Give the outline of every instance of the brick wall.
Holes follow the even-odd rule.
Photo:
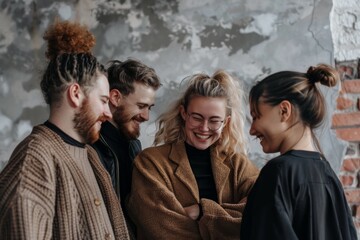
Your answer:
[[[360,73],[360,62],[359,59],[351,61],[336,62],[336,67],[342,76],[340,93],[337,100],[337,109],[332,118],[332,128],[335,130],[337,137],[349,143],[343,162],[339,176],[344,188],[347,199],[352,211],[355,225],[360,237]]]

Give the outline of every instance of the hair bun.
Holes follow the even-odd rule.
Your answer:
[[[91,50],[95,44],[95,38],[93,34],[88,30],[86,26],[83,26],[78,23],[75,23],[67,21],[56,21],[53,25],[49,26],[49,27],[44,34],[43,39],[48,42],[47,49],[45,54],[48,59],[53,59],[57,56],[63,53],[91,53]]]
[[[310,66],[308,69],[306,74],[310,82],[314,84],[318,82],[319,82],[324,85],[327,86],[331,87],[336,85],[340,78],[339,73],[334,68],[329,65],[324,64],[320,64],[316,66]]]

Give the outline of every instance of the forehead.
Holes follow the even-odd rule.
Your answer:
[[[128,98],[130,100],[137,102],[141,102],[145,103],[149,102],[153,102],[155,97],[156,89],[155,91],[152,87],[139,83],[135,82],[134,85],[134,92],[131,93],[127,96],[125,97]]]
[[[225,116],[226,114],[226,107],[227,103],[225,98],[218,98],[208,97],[198,96],[191,99],[187,107],[187,111],[193,113],[198,113],[204,116]]]

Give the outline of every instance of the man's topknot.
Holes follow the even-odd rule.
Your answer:
[[[44,34],[43,39],[48,42],[47,49],[45,55],[50,61],[60,54],[65,53],[91,53],[91,50],[95,44],[96,41],[94,35],[88,30],[86,26],[83,26],[78,23],[75,23],[67,21],[56,21],[53,25],[49,26]]]

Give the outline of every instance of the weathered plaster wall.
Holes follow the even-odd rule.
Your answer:
[[[97,38],[97,45],[94,52],[104,64],[111,59],[123,60],[129,57],[135,57],[156,69],[162,80],[164,86],[159,90],[156,105],[151,115],[151,121],[143,126],[141,139],[145,147],[151,144],[154,133],[154,121],[156,117],[178,92],[178,87],[183,77],[200,71],[211,74],[218,68],[226,69],[239,78],[246,89],[256,80],[270,73],[281,70],[293,70],[306,71],[308,66],[322,62],[333,64],[333,46],[329,15],[332,5],[331,0],[275,0],[271,1],[251,0],[238,1],[232,0],[225,1],[209,0],[204,1],[176,0],[119,1],[103,0],[60,1],[0,0],[0,163],[5,163],[14,147],[31,129],[33,125],[44,122],[47,118],[48,110],[42,98],[39,88],[40,77],[45,66],[43,32],[56,15],[63,19],[77,20],[88,25]],[[320,129],[319,134],[321,143],[333,167],[338,171],[346,144],[337,140],[331,131]],[[250,140],[249,150],[251,159],[261,166],[272,156],[262,154],[257,142]],[[336,89],[323,89],[328,100],[331,114],[337,94]],[[327,128],[331,125],[326,121]]]
[[[338,61],[342,61],[358,59],[360,55],[360,1],[356,0],[333,0],[333,7],[331,13],[331,31],[333,39],[334,51],[334,58]]]

